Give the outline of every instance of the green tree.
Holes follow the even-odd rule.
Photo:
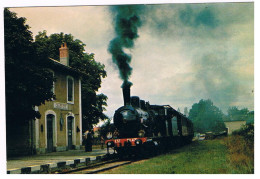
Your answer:
[[[187,118],[188,116],[188,108],[186,106],[184,109],[184,114]]]
[[[111,124],[111,119],[107,119],[103,125],[101,126],[100,135],[104,137],[105,140],[107,137],[108,136],[106,136],[108,132],[112,132],[113,133],[114,132],[116,128],[112,122]]]
[[[226,120],[229,121],[238,121],[245,120],[251,122],[253,122],[254,114],[254,113],[249,111],[247,108],[244,108],[240,110],[239,111],[238,107],[234,106],[232,107],[230,107],[227,111],[228,115],[226,116]]]
[[[36,53],[35,46],[33,42],[33,38],[28,26],[25,18],[18,18],[16,14],[10,11],[6,8],[4,11],[4,27],[5,49],[5,74],[6,96],[6,110],[7,128],[16,123],[17,125],[40,116],[39,112],[35,111],[33,107],[43,104],[45,100],[49,100],[54,97],[52,92],[53,78],[52,74],[44,65],[46,55],[43,53]]]
[[[223,121],[223,114],[221,110],[218,107],[214,106],[212,101],[210,100],[200,100],[199,103],[196,103],[192,105],[192,107],[189,112],[189,117],[192,121],[194,124],[194,131],[202,133],[210,131],[215,132],[226,130],[225,129],[225,125]]]
[[[12,12],[8,9],[4,9],[4,21],[5,65],[5,80],[6,102],[6,134],[7,156],[29,154],[33,153],[32,135],[29,134],[32,129],[32,121],[36,118],[40,118],[40,113],[34,110],[34,106],[38,106],[55,97],[52,92],[53,78],[52,74],[45,66],[47,56],[43,53],[37,53],[33,41],[32,34],[29,30],[29,27],[26,23],[26,18],[18,18],[16,14]]]
[[[59,33],[52,34],[48,36],[46,31],[38,33],[35,38],[35,43],[37,47],[37,52],[47,54],[52,59],[59,60],[59,49],[61,44],[66,42],[69,49],[69,65],[74,68],[86,74],[82,79],[82,112],[83,122],[82,120],[83,131],[87,129],[92,129],[93,125],[98,123],[100,120],[104,120],[108,117],[102,112],[105,111],[107,96],[103,94],[97,94],[98,89],[101,87],[101,80],[106,77],[106,73],[104,65],[96,61],[93,53],[89,54],[84,52],[84,48],[85,44],[80,40],[76,39],[70,34]]]

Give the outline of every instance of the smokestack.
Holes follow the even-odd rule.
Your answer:
[[[66,66],[69,66],[69,50],[66,43],[65,43],[61,45],[61,48],[59,48],[60,54],[60,63],[61,63]]]
[[[133,84],[129,81],[127,81],[125,80],[122,85],[121,87],[123,92],[124,104],[124,106],[132,104],[131,103],[130,92],[130,88],[132,85]]]
[[[130,105],[130,85],[126,85],[122,87],[124,102],[124,106],[129,105]]]

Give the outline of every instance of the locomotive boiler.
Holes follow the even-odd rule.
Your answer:
[[[170,148],[182,145],[191,142],[193,135],[193,126],[191,121],[185,116],[173,108],[169,105],[151,105],[143,100],[140,100],[138,96],[130,96],[130,87],[126,86],[122,88],[123,91],[124,105],[115,111],[114,118],[114,124],[118,132],[118,136],[113,136],[113,138],[106,141],[107,148],[113,148],[118,154],[123,155],[139,154],[140,155],[152,153],[156,151],[164,150]]]

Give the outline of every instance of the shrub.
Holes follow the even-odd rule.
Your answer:
[[[234,170],[232,171],[235,173],[254,173],[254,125],[252,124],[251,124],[243,126],[240,130],[235,131],[231,134],[233,135],[226,138],[225,143],[229,151],[229,155],[228,158],[230,165]]]
[[[254,124],[246,124],[248,125],[244,125],[241,129],[237,130],[232,133],[234,135],[238,135],[244,137],[244,138],[248,144],[253,144],[254,142]]]

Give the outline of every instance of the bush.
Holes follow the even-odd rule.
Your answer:
[[[243,126],[240,130],[235,131],[231,134],[233,135],[226,138],[225,143],[229,151],[229,154],[228,159],[234,173],[254,173],[254,125],[252,124],[251,124]]]
[[[246,124],[248,125],[244,125],[241,129],[237,130],[232,133],[234,135],[238,135],[244,137],[244,138],[248,144],[253,144],[254,142],[254,124]]]

